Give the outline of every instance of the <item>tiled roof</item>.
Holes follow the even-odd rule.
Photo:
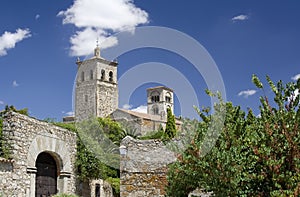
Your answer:
[[[121,109],[117,109],[123,112],[127,113],[136,117],[142,118],[145,119],[154,120],[156,121],[167,122],[160,117],[162,116],[157,115],[153,115],[140,112],[133,111],[129,110]]]
[[[168,90],[172,92],[173,92],[173,89],[163,86],[158,86],[154,87],[151,87],[146,90],[162,89]]]
[[[129,110],[121,109],[116,109],[129,114],[139,118],[150,120],[162,122],[166,122],[167,121],[166,119],[162,119],[160,115],[155,115],[143,113]],[[181,124],[183,123],[179,120],[175,119],[176,124]]]

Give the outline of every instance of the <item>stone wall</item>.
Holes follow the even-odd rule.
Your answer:
[[[5,115],[3,123],[3,134],[6,142],[10,144],[13,162],[4,161],[0,161],[0,194],[3,196],[15,197],[13,196],[28,197],[35,196],[35,180],[37,170],[35,164],[38,155],[43,152],[49,153],[57,163],[58,173],[57,188],[59,193],[75,193],[75,171],[74,167],[76,152],[76,134],[67,130],[39,120],[23,115],[12,112],[10,112]]]
[[[101,197],[113,197],[113,192],[112,188],[110,184],[101,179],[96,179],[98,180],[92,180],[85,182],[81,182],[78,186],[77,191],[77,195],[85,197],[96,197],[96,187],[99,186],[99,191],[98,195],[100,194]]]
[[[78,82],[76,83],[75,106],[75,116],[77,121],[81,121],[82,120],[87,119],[91,116],[96,116],[96,93],[95,95],[96,89],[96,81],[94,80],[88,80],[90,81]]]
[[[97,90],[96,97],[97,113],[97,117],[106,117],[108,116],[118,108],[118,87],[116,83],[111,83],[107,82],[97,81]]]
[[[5,187],[9,187],[9,183],[14,183],[13,179],[19,178],[15,175],[16,176],[12,176],[13,169],[13,165],[14,161],[12,160],[7,160],[3,158],[0,158],[0,197],[3,193],[3,189],[4,191]]]
[[[122,197],[150,197],[165,196],[165,187],[167,183],[166,177],[167,169],[167,165],[174,162],[176,159],[175,154],[164,146],[162,142],[158,140],[136,140],[128,136],[122,140],[122,146],[126,147],[127,151],[126,155],[122,156],[121,157],[120,169],[121,173],[121,184],[120,188]]]

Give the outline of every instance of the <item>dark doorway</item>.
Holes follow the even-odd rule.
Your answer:
[[[100,184],[96,184],[95,191],[95,197],[100,197]]]
[[[56,163],[54,159],[49,153],[44,152],[40,154],[39,154],[36,161],[37,174],[36,175],[36,197],[47,197],[57,193],[57,168]]]

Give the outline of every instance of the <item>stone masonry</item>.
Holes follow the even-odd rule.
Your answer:
[[[105,117],[109,115],[118,108],[118,96],[117,73],[117,62],[105,60],[100,55],[100,48],[96,47],[92,58],[82,61],[78,60],[76,63],[78,66],[76,81],[75,98],[75,113],[76,121],[79,121],[87,119],[91,117]]]
[[[120,189],[122,197],[163,197],[165,194],[165,187],[167,183],[166,177],[167,169],[167,165],[174,162],[176,159],[175,154],[164,146],[163,142],[159,140],[136,140],[128,136],[122,140],[122,145],[126,147],[127,151],[126,155],[121,156],[120,170],[121,174],[121,184]]]
[[[158,115],[166,119],[167,117],[167,108],[170,108],[173,114],[174,112],[174,99],[173,90],[164,86],[158,86],[156,87],[148,88],[147,91],[147,113],[150,114],[154,115]]]
[[[47,152],[53,157],[57,164],[58,177],[57,180],[57,188],[59,193],[75,193],[75,171],[74,167],[76,152],[76,134],[67,130],[45,122],[40,121],[30,117],[12,112],[8,112],[4,118],[3,127],[3,134],[6,140],[5,141],[11,146],[11,154],[14,160],[8,160],[0,159],[0,196],[15,197],[31,197],[35,196],[35,183],[37,170],[36,165],[36,160],[39,154],[43,152]]]

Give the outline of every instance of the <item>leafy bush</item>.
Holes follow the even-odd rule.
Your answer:
[[[62,128],[66,129],[70,131],[76,132],[76,128],[75,123],[70,123],[56,122],[52,122],[53,124]]]
[[[21,114],[28,116],[29,115],[28,112],[28,108],[26,108],[18,110],[12,105],[10,106],[6,105],[5,108],[5,110],[1,112],[0,116],[1,115],[2,115],[9,111],[11,111]]]
[[[103,131],[104,134],[113,142],[117,145],[119,146],[121,141],[123,138],[123,134],[124,130],[123,129],[119,123],[114,121],[110,118],[98,118],[98,122],[100,126]]]
[[[269,196],[300,196],[300,121],[300,95],[295,93],[300,89],[300,79],[296,82],[290,82],[285,85],[280,81],[275,85],[268,76],[267,81],[274,94],[274,106],[270,105],[269,98],[265,95],[260,98],[260,116],[255,116],[250,108],[246,113],[238,106],[234,106],[230,103],[221,103],[215,106],[215,114],[208,114],[207,112],[199,110],[199,114],[203,121],[197,124],[196,131],[196,135],[187,150],[179,156],[177,162],[171,165],[168,174],[168,183],[167,192],[168,196],[187,196],[187,194],[197,188],[203,188],[207,191],[213,191],[214,196],[258,196],[262,197]],[[213,120],[217,120],[217,115],[221,105],[226,107],[226,113],[224,125],[215,144],[210,151],[205,156],[203,146],[205,137],[209,130]],[[263,89],[263,85],[257,76],[253,75],[252,81],[259,89]]]
[[[77,169],[78,175],[79,180],[86,181],[92,179],[106,179],[109,177],[118,177],[119,170],[115,169],[104,164],[93,152],[89,150],[83,142],[81,138],[82,136],[78,134],[78,125],[74,123],[61,123],[58,122],[53,124],[77,133],[77,148],[76,160],[75,164]],[[118,125],[111,121],[107,119],[97,118],[96,122],[93,122],[102,128],[105,128],[105,133],[110,138],[118,141],[120,137],[116,137],[118,132],[122,131]],[[92,124],[88,123],[88,126],[93,126]]]
[[[110,177],[105,180],[106,181],[111,184],[113,190],[114,196],[120,196],[120,178],[114,178]]]
[[[18,110],[12,105],[10,106],[6,105],[4,110],[0,112],[0,157],[2,157],[6,159],[12,159],[10,151],[11,149],[11,145],[6,141],[8,140],[4,139],[3,132],[3,117],[7,112],[11,111],[28,116],[28,109],[26,108]]]
[[[110,119],[106,118],[96,118],[96,119],[77,124],[78,123],[52,123],[61,127],[77,133],[77,149],[76,160],[75,164],[77,169],[78,175],[79,180],[84,181],[95,179],[100,179],[117,178],[119,175],[119,170],[111,167],[105,164],[96,156],[94,152],[88,149],[82,139],[83,135],[78,133],[78,129],[86,126],[88,130],[92,130],[98,133],[100,128],[102,134],[95,133],[95,140],[98,138],[102,138],[101,135],[104,134],[110,140],[118,144],[120,143],[122,129],[118,123],[114,122]]]
[[[139,137],[138,139],[143,140],[158,139],[162,139],[164,136],[164,131],[153,131],[155,132],[150,132],[148,135]]]
[[[6,140],[5,138],[4,140],[3,131],[3,121],[2,114],[0,114],[0,157],[7,159],[11,159],[10,149],[10,145]]]

